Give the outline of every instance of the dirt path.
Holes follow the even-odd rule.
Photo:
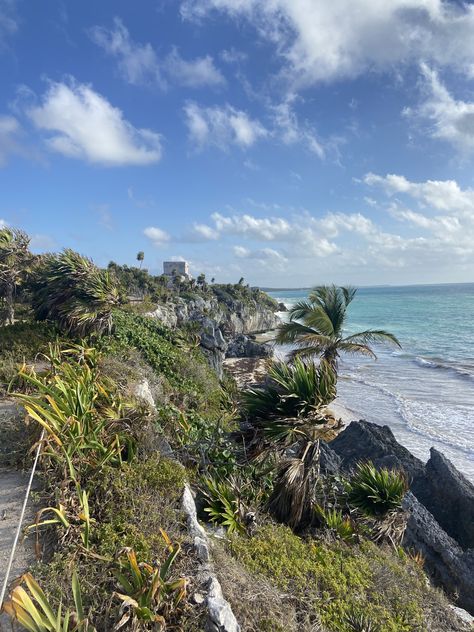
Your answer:
[[[3,586],[10,555],[21,513],[29,478],[29,472],[22,472],[17,464],[20,454],[24,454],[25,431],[21,413],[12,401],[0,400],[0,592]],[[9,580],[11,581],[25,572],[34,559],[34,538],[30,537],[26,539],[20,536]],[[23,527],[34,522],[34,510],[30,499],[24,518]],[[9,621],[4,615],[0,615],[0,630],[12,630]]]

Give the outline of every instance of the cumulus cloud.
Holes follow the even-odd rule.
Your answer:
[[[419,107],[414,109],[406,108],[403,113],[409,117],[415,117],[429,122],[428,134],[432,137],[446,141],[463,153],[471,153],[474,149],[474,102],[468,102],[461,100],[456,100],[441,81],[438,72],[430,68],[426,64],[422,64],[421,69],[424,80],[425,98]]]
[[[146,165],[159,161],[162,153],[160,134],[148,129],[136,128],[124,118],[122,111],[114,106],[104,97],[95,91],[88,85],[78,83],[71,79],[69,83],[51,83],[41,100],[41,104],[28,109],[27,114],[38,129],[50,133],[45,141],[49,148],[68,157],[81,159],[106,166],[137,165]]]
[[[442,65],[456,65],[472,75],[474,67],[474,6],[467,2],[450,2],[443,0],[392,0],[388,3],[377,0],[331,0],[196,0],[181,0],[181,13],[185,19],[203,19],[211,12],[223,12],[232,18],[246,17],[261,37],[274,43],[284,63],[286,74],[296,83],[305,84],[356,76],[371,70],[382,71],[391,70],[394,66],[422,59]]]
[[[429,180],[422,182],[412,182],[402,176],[395,175],[379,176],[369,173],[365,178],[365,182],[371,186],[381,186],[390,197],[397,196],[390,209],[391,214],[412,227],[423,244],[425,253],[432,252],[442,253],[450,263],[458,256],[474,264],[474,252],[472,246],[474,239],[474,188],[462,189],[456,181],[450,180],[443,181]],[[416,204],[416,210],[409,208],[408,204]]]
[[[171,237],[167,232],[160,228],[156,227],[148,227],[143,230],[145,236],[152,242],[153,246],[158,247],[165,245],[166,243],[170,241]]]
[[[190,141],[199,149],[209,146],[215,146],[222,150],[228,149],[232,144],[244,149],[248,148],[256,143],[259,139],[267,136],[268,132],[258,120],[252,118],[245,112],[237,109],[227,104],[223,106],[213,106],[209,107],[201,106],[194,102],[188,102],[184,108],[185,120],[188,130]]]
[[[234,254],[237,258],[253,260],[263,266],[270,266],[274,269],[283,269],[288,260],[281,252],[272,248],[264,248],[255,250],[251,250],[243,246],[235,245],[233,249]]]
[[[119,71],[124,80],[133,85],[156,84],[165,88],[169,83],[194,88],[204,86],[215,86],[225,84],[225,79],[221,72],[215,66],[213,58],[209,55],[189,60],[184,59],[176,48],[160,59],[150,43],[141,44],[132,39],[128,30],[121,20],[116,17],[111,29],[100,26],[94,26],[89,31],[91,39],[109,55],[117,60]]]

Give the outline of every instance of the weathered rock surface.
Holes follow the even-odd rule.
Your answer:
[[[474,486],[454,466],[442,453],[432,448],[430,457],[425,468],[425,476],[421,477],[415,481],[412,490],[418,499],[435,517],[437,521],[449,535],[453,538],[465,549],[474,548]]]
[[[200,344],[202,350],[208,359],[209,363],[215,370],[219,377],[221,378],[223,373],[223,361],[228,347],[221,330],[213,320],[207,317],[202,317],[199,322],[200,326]]]
[[[270,346],[258,343],[246,334],[240,334],[229,341],[226,353],[226,358],[243,358],[264,357],[268,357],[272,355],[272,350]]]
[[[463,551],[459,544],[445,532],[427,509],[417,499],[412,493],[408,492],[404,500],[404,507],[410,514],[404,538],[404,546],[420,552],[425,560],[425,568],[429,573],[436,584],[443,587],[455,600],[457,604],[469,612],[474,614],[474,550]]]
[[[406,448],[397,442],[390,428],[361,420],[357,422],[353,422],[330,443],[331,448],[340,458],[343,469],[350,470],[360,461],[370,460],[378,467],[384,467],[402,469],[406,472],[411,482],[424,474],[424,466],[421,460],[412,455]]]

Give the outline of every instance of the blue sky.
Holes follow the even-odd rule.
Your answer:
[[[90,256],[101,266],[112,260],[133,265],[137,250],[144,250],[146,267],[159,272],[162,259],[186,258],[194,271],[227,283],[243,276],[249,283],[273,286],[300,286],[324,282],[370,284],[474,281],[474,5],[460,0],[192,0],[143,0],[138,5],[123,0],[92,2],[0,0],[0,222],[29,231],[35,251],[70,247]]]

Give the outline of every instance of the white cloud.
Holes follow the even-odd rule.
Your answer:
[[[219,235],[218,231],[205,224],[194,223],[193,228],[194,235],[198,237],[202,237],[205,240],[214,240],[218,239]]]
[[[119,71],[126,82],[136,85],[156,84],[164,88],[170,83],[187,87],[215,86],[225,84],[225,78],[216,67],[212,57],[208,55],[191,60],[184,60],[176,47],[166,56],[160,59],[150,43],[142,44],[133,41],[128,30],[120,19],[115,17],[112,30],[99,26],[95,26],[89,30],[90,38],[110,56],[117,59]]]
[[[18,30],[18,23],[15,8],[15,0],[0,0],[0,49],[4,45],[6,38],[14,33]]]
[[[448,142],[463,153],[468,153],[474,151],[474,103],[455,99],[441,81],[437,72],[423,63],[421,67],[425,85],[426,97],[419,107],[414,109],[406,108],[403,113],[407,116],[413,116],[429,121],[431,126],[427,131],[431,136]]]
[[[131,40],[128,30],[120,19],[116,17],[114,21],[114,29],[109,29],[99,26],[92,27],[89,31],[92,40],[98,45],[109,55],[117,58],[120,72],[125,80],[132,84],[141,84],[151,82],[162,82],[160,65],[153,47],[149,43],[142,45]]]
[[[215,66],[212,57],[208,55],[189,61],[182,58],[175,47],[165,60],[165,68],[171,80],[180,85],[193,88],[203,86],[213,86],[225,84],[225,78]]]
[[[261,138],[267,136],[268,132],[258,120],[250,118],[248,114],[229,105],[209,107],[201,106],[193,102],[189,102],[185,105],[184,110],[190,140],[199,150],[210,144],[223,150],[228,149],[232,144],[244,149],[252,146]]]
[[[20,123],[13,116],[0,116],[0,167],[6,164],[8,155],[16,153],[21,153],[21,148],[18,142],[18,137],[21,131]]]
[[[0,229],[4,228],[8,225],[6,221],[7,220],[4,220],[0,218]]]
[[[148,227],[143,230],[145,236],[149,238],[154,246],[159,247],[164,245],[171,240],[171,236],[167,232],[160,228],[156,227]]]
[[[88,85],[71,80],[69,84],[51,82],[46,92],[43,96],[41,105],[29,108],[27,113],[38,129],[51,133],[46,141],[49,148],[68,157],[81,159],[106,166],[139,165],[150,164],[161,160],[161,135],[148,129],[137,129],[125,119],[121,110],[112,106],[107,100]]]
[[[303,84],[356,76],[365,72],[391,70],[398,65],[423,59],[442,65],[453,65],[464,68],[467,73],[474,73],[474,7],[471,3],[440,0],[392,0],[386,3],[379,0],[333,0],[329,2],[325,0],[182,0],[181,13],[185,19],[202,19],[212,11],[226,12],[231,18],[246,17],[255,28],[260,36],[274,43],[284,63],[287,77],[295,83]]]
[[[313,153],[322,159],[325,157],[325,151],[323,143],[321,142],[312,126],[306,123],[302,125],[299,123],[298,118],[292,106],[295,99],[295,95],[289,95],[282,103],[272,106],[272,111],[276,134],[280,137],[283,143],[287,145],[297,144],[303,144]]]
[[[371,186],[381,186],[389,196],[399,195],[416,204],[418,208],[414,211],[398,200],[389,208],[392,215],[409,225],[423,242],[425,257],[429,252],[436,253],[451,264],[457,256],[474,263],[474,251],[472,247],[474,240],[474,189],[463,189],[453,180],[441,181],[429,180],[422,182],[412,182],[402,176],[388,175],[383,177],[368,173],[364,181]]]

